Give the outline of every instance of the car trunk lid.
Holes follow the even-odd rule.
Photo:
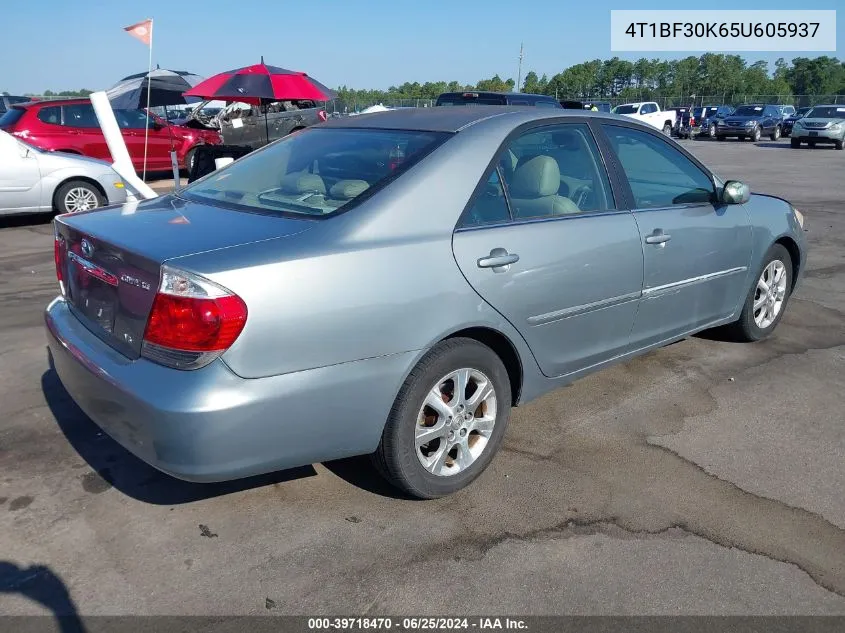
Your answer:
[[[161,264],[173,258],[238,246],[254,242],[291,236],[306,230],[315,224],[314,220],[284,218],[187,202],[170,195],[138,205],[131,203],[123,206],[58,216],[55,223],[57,273],[62,281],[64,295],[72,311],[95,335],[130,359],[138,359],[147,321],[159,283]]]

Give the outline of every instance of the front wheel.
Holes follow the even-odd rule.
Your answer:
[[[98,189],[93,185],[86,181],[78,180],[74,180],[66,183],[59,187],[54,195],[54,208],[60,213],[72,213],[90,210],[98,208],[106,204],[106,199]]]
[[[845,140],[841,139],[835,141],[834,146],[836,150],[842,150],[845,145]]]
[[[761,130],[759,127],[755,127],[755,128],[752,134],[751,139],[755,143],[759,141],[761,137]]]
[[[491,462],[503,439],[511,408],[511,388],[506,368],[499,357],[488,347],[472,339],[454,338],[441,342],[430,350],[412,371],[403,385],[390,412],[379,446],[373,457],[376,467],[390,483],[415,497],[429,499],[448,495],[470,484]]]
[[[770,138],[773,141],[777,141],[780,139],[781,135],[781,130],[780,126],[776,126],[773,132],[771,133]]]
[[[751,342],[762,340],[772,333],[782,317],[792,288],[792,259],[785,247],[776,243],[769,249],[762,266],[747,296],[739,319],[728,327],[737,340]]]
[[[715,124],[710,124],[708,128],[708,134],[711,138],[715,137],[716,133],[716,128]]]

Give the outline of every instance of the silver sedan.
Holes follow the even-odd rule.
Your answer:
[[[587,374],[717,325],[736,340],[758,341],[775,330],[806,261],[803,216],[785,200],[751,192],[743,182],[721,180],[671,139],[629,118],[592,112],[482,107],[410,109],[333,120],[278,141],[170,195],[126,209],[118,208],[60,216],[55,221],[57,271],[61,292],[45,312],[53,366],[72,397],[97,424],[139,458],[176,477],[197,481],[218,481],[360,454],[373,454],[376,466],[393,483],[414,497],[433,498],[464,488],[487,467],[503,440],[511,408]]]
[[[0,130],[0,214],[48,212],[55,211],[67,213],[94,209],[106,205],[126,202],[126,191],[123,181],[107,162],[95,159],[64,153],[43,151]]]

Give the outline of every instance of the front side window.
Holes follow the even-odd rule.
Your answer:
[[[399,176],[424,156],[449,138],[449,133],[402,130],[341,128],[310,128],[283,139],[249,155],[220,171],[216,171],[181,190],[179,196],[190,200],[242,209],[301,216],[326,216],[334,213]]]
[[[151,129],[154,125],[154,119],[152,116],[148,117],[143,110],[115,110],[115,116],[118,124],[121,129],[144,129],[149,126]]]
[[[669,207],[675,205],[713,202],[714,186],[709,176],[683,154],[664,139],[644,131],[624,127],[604,124],[604,128],[615,153],[625,173],[634,197],[635,208],[642,209]]]
[[[562,124],[528,131],[510,143],[504,154],[508,159],[500,166],[514,219],[536,218],[596,212],[613,208],[613,200],[604,167],[588,125],[583,124]]]
[[[740,106],[735,110],[734,115],[738,117],[747,117],[762,116],[764,110],[762,106]]]

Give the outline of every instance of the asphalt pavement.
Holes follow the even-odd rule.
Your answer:
[[[48,363],[41,313],[56,291],[49,218],[16,218],[0,222],[0,613],[165,614],[705,614],[845,614],[845,220],[845,151],[794,149],[784,140],[776,143],[689,141],[683,143],[722,176],[743,179],[755,190],[787,197],[805,214],[811,251],[807,273],[774,337],[756,345],[725,343],[706,333],[588,377],[515,411],[501,453],[475,485],[449,498],[424,503],[401,498],[372,472],[365,458],[345,460],[228,484],[203,485],[178,482],[142,464],[101,432],[70,400]]]

